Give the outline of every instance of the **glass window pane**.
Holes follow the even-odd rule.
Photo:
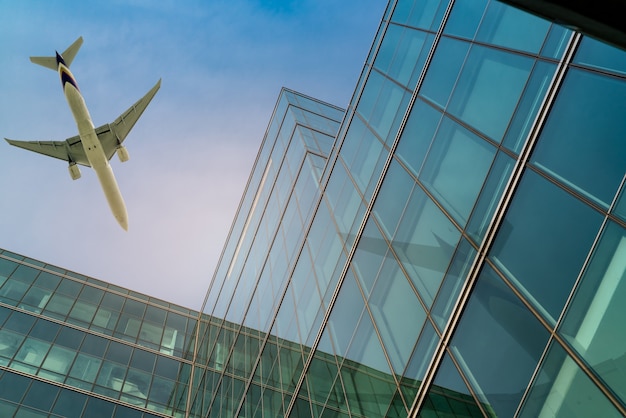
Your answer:
[[[626,377],[622,371],[622,359],[626,358],[626,336],[624,332],[624,319],[626,315],[626,307],[623,302],[626,297],[626,230],[615,223],[609,223],[604,232],[564,319],[561,332],[566,335],[577,350],[622,400],[626,402]]]
[[[549,58],[560,59],[563,55],[573,33],[572,30],[557,24],[553,24],[541,51],[541,55]]]
[[[559,315],[584,262],[602,222],[602,216],[591,208],[532,171],[527,170],[516,192],[491,249],[491,257],[503,272],[548,319],[554,321]],[[574,236],[576,239],[563,239]],[[571,235],[574,227],[575,235]]]
[[[14,311],[5,323],[3,327],[23,334],[28,334],[31,328],[35,324],[36,318],[30,315],[15,311]]]
[[[613,199],[623,178],[626,158],[626,124],[623,116],[626,112],[626,81],[580,70],[573,69],[568,72],[531,158],[535,164],[560,181],[595,200],[607,207]]]
[[[82,415],[83,408],[87,399],[86,395],[70,390],[62,389],[52,411],[56,414],[69,417],[73,416],[77,417]]]
[[[427,307],[431,305],[450,262],[455,248],[460,237],[460,232],[435,204],[417,187],[411,197],[392,243],[394,250]]]
[[[383,263],[387,257],[392,257],[389,253],[389,246],[386,241],[382,236],[374,220],[370,218],[367,223],[360,238],[354,255],[352,261],[352,265],[354,268],[366,298],[368,297]]]
[[[426,159],[420,179],[463,228],[474,205],[493,160],[496,149],[484,140],[447,118],[444,119]]]
[[[418,300],[416,294],[394,258],[388,258],[384,261],[387,266],[384,277],[377,281],[368,302],[371,311],[386,350],[396,374],[401,374],[407,363],[427,315]],[[406,325],[409,318],[410,326]]]
[[[21,403],[30,407],[35,408],[41,411],[49,411],[56,397],[59,390],[57,387],[51,385],[34,379],[28,391]],[[23,416],[17,413],[16,418]]]
[[[82,284],[72,280],[68,279],[63,279],[56,291],[75,298],[81,290],[83,286]]]
[[[491,222],[496,209],[514,166],[515,161],[503,152],[499,152],[483,186],[478,199],[466,228],[467,232],[477,245],[481,244],[488,227]]]
[[[557,343],[553,343],[543,363],[527,398],[518,416],[522,418],[531,418],[547,416],[557,418],[585,418],[590,417],[617,418],[622,416],[595,385]]]
[[[63,374],[67,373],[71,364],[74,359],[76,352],[72,350],[58,346],[53,346],[47,356],[42,366],[44,369],[58,373]]]
[[[479,24],[485,11],[485,7],[487,6],[488,0],[474,0],[470,1],[456,1],[446,23],[443,33],[470,39],[473,39]]]
[[[98,358],[88,355],[80,353],[77,357],[73,365],[69,375],[74,378],[78,379],[82,381],[93,383],[96,379],[102,360]]]
[[[441,416],[460,418],[465,418],[482,417],[483,413],[464,382],[461,377],[458,370],[452,361],[450,355],[446,354],[436,375],[428,394],[420,411],[420,417]]]
[[[418,341],[409,363],[405,371],[402,376],[401,383],[401,390],[407,400],[414,399],[420,386],[432,357],[439,342],[439,336],[435,331],[430,321],[426,321]]]
[[[336,301],[333,306],[326,330],[330,332],[335,343],[335,348],[337,356],[345,356],[346,351],[354,333],[364,308],[364,302],[360,291],[350,269],[345,278]]]
[[[426,29],[439,25],[441,18],[437,13],[441,0],[422,0],[424,1],[413,2],[413,8],[409,17],[407,24],[416,27]]]
[[[90,397],[88,401],[87,405],[84,411],[83,415],[94,418],[111,418],[113,415],[114,404],[113,404],[102,399]]]
[[[453,93],[449,108],[450,112],[496,141],[500,142],[512,116],[526,83],[534,62],[531,58],[476,45],[471,49],[464,67],[459,77],[458,84]]]
[[[16,360],[36,367],[40,366],[43,360],[49,349],[51,344],[49,343],[32,338],[27,338],[22,345],[22,346],[16,356],[14,361]]]
[[[530,77],[506,134],[503,144],[518,154],[527,139],[536,117],[552,79],[556,69],[556,64],[543,61],[537,61],[534,67]]]
[[[61,280],[59,276],[43,271],[39,275],[34,284],[39,287],[50,290],[54,290]]]
[[[451,343],[451,349],[476,393],[483,402],[488,402],[496,416],[512,417],[530,380],[548,340],[548,332],[498,276],[487,265],[481,274],[459,322]]]
[[[606,71],[626,74],[626,51],[589,37],[585,36],[581,42],[576,52],[574,59],[575,63],[584,65]]]
[[[498,1],[492,1],[489,6],[482,21],[476,37],[477,41],[494,44],[500,46],[524,51],[532,53],[538,53],[543,44],[545,38],[550,27],[550,22],[512,6],[506,5]]]
[[[419,92],[420,95],[427,98],[443,108],[447,105],[448,100],[455,84],[469,47],[469,43],[448,38],[442,37],[439,42],[434,56],[428,68],[425,79]]]
[[[11,331],[7,329],[0,329],[0,364],[6,366],[8,363],[8,359],[10,359],[14,356],[21,344],[24,339],[24,335]]]
[[[388,74],[391,78],[408,87],[410,79],[413,74],[427,36],[426,32],[418,31],[408,28],[402,28],[396,25],[391,24],[387,30],[386,34],[376,59],[375,66],[383,72]],[[427,44],[426,47],[431,46]]]
[[[26,377],[9,372],[4,372],[0,377],[0,398],[14,402],[19,403],[26,392],[32,380]]]
[[[363,416],[372,417],[383,417],[391,401],[395,388],[388,364],[373,326],[369,315],[365,312],[358,326],[353,340],[341,369],[345,391],[350,409]],[[368,394],[364,395],[365,390],[368,390]]]
[[[462,238],[457,248],[453,259],[444,279],[431,312],[432,318],[438,327],[440,331],[443,331],[456,304],[458,296],[463,285],[467,279],[467,275],[476,255],[476,250],[470,245],[468,241]]]
[[[396,149],[395,155],[410,168],[414,175],[418,175],[420,171],[422,164],[441,119],[442,114],[418,98],[414,104],[408,119],[405,125],[398,145]]]
[[[11,277],[14,279],[27,284],[32,284],[39,272],[39,270],[32,267],[27,266],[23,265],[19,265],[13,273]]]
[[[415,186],[415,182],[402,166],[393,159],[385,176],[384,181],[381,187],[374,206],[373,211],[381,226],[384,233],[389,239],[394,236],[401,216],[406,208],[406,204],[411,192]]]

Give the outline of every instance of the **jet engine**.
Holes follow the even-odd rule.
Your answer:
[[[80,178],[81,177],[81,173],[79,168],[77,164],[75,163],[70,163],[69,168],[69,172],[72,179],[72,180],[76,180]]]
[[[117,147],[117,154],[120,161],[121,162],[125,162],[129,160],[129,154],[127,150],[124,146],[121,145]]]

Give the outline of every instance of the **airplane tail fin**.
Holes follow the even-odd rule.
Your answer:
[[[83,38],[81,36],[61,54],[66,66],[69,67],[81,46],[83,42]],[[55,71],[57,70],[57,61],[56,57],[30,57],[30,61],[34,63],[51,69]]]

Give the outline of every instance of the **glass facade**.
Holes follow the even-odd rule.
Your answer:
[[[616,417],[626,415],[626,347],[623,330],[626,257],[626,52],[493,0],[392,0],[388,5],[348,108],[344,110],[283,88],[200,313],[194,312],[6,252],[0,253],[0,407],[6,416],[114,416],[249,417]]]
[[[101,417],[146,417],[171,416],[176,412],[184,415],[191,361],[184,351],[192,343],[198,319],[197,312],[5,251],[0,251],[0,416],[43,417],[78,416]]]

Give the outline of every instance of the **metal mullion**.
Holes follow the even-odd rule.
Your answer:
[[[441,30],[450,12],[453,2],[452,0],[448,5],[437,35],[434,40],[414,91],[408,105],[391,148],[373,192],[372,196],[358,230],[357,235],[360,238],[372,210],[374,202],[382,184],[384,176],[388,169],[399,141],[400,135],[408,119],[409,111],[412,107],[417,97],[417,93],[425,77],[426,69],[431,61],[435,50],[441,35]],[[311,353],[305,363],[302,374],[296,386],[295,392],[298,392],[302,384],[303,380],[312,360],[312,354],[316,349],[321,338],[322,332],[328,322],[329,317],[346,274],[348,267],[359,242],[355,242],[351,249],[345,262],[337,285],[331,299],[318,333],[311,347]],[[285,415],[288,416],[293,407],[295,396],[290,403]],[[386,23],[385,31],[390,23]]]
[[[454,331],[459,322],[463,311],[469,299],[472,290],[502,221],[524,172],[532,151],[567,71],[568,65],[571,61],[580,41],[581,34],[574,32],[571,37],[567,48],[552,79],[550,87],[547,92],[514,168],[482,242],[476,257],[461,291],[455,307],[443,333],[440,343],[435,352],[428,370],[416,397],[410,416],[417,417],[434,377],[452,337]]]

